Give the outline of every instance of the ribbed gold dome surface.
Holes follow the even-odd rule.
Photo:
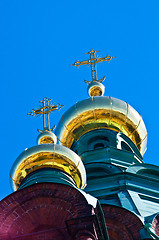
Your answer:
[[[121,100],[110,97],[101,96],[97,97],[94,97],[86,99],[77,103],[65,112],[60,121],[56,129],[56,133],[57,137],[63,146],[70,148],[74,140],[78,140],[82,135],[89,131],[96,129],[100,129],[102,128],[114,130],[118,132],[122,132],[131,139],[138,148],[142,155],[146,151],[147,141],[147,131],[144,123],[139,113],[127,103]]]
[[[55,144],[40,144],[42,145],[37,145],[28,149],[27,149],[22,153],[20,155],[16,160],[13,165],[11,169],[10,175],[12,180],[12,186],[14,190],[17,190],[21,184],[23,180],[27,177],[27,175],[39,169],[50,168],[62,170],[64,172],[68,174],[72,177],[76,184],[78,188],[84,188],[86,184],[86,174],[85,169],[83,163],[78,155],[74,152],[67,148],[66,147]]]

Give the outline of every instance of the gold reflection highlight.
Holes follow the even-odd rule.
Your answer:
[[[43,136],[45,137],[41,137],[39,141],[39,144],[50,144],[54,143],[54,142],[53,138],[48,136]]]
[[[76,140],[76,141],[85,133],[92,130],[102,128],[114,130],[118,132],[122,132],[123,133],[131,139],[141,152],[141,147],[142,141],[145,139],[141,139],[140,134],[138,131],[138,126],[133,123],[127,116],[122,113],[121,112],[110,109],[94,109],[92,110],[85,111],[73,118],[67,125],[64,131],[60,140],[62,144],[63,145],[69,148],[70,148],[74,140]]]
[[[17,190],[21,184],[21,183],[26,176],[32,172],[39,169],[44,168],[53,168],[61,170],[69,174],[74,180],[79,188],[82,186],[82,180],[81,175],[75,164],[69,159],[68,158],[57,153],[44,152],[41,152],[34,154],[25,159],[22,162],[18,167],[15,172],[14,177],[13,175],[14,182],[16,189]]]
[[[102,91],[101,87],[97,86],[94,86],[90,88],[89,93],[89,94],[91,97],[96,96],[102,96],[103,95],[103,91]]]

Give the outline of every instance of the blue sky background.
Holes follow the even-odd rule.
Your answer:
[[[26,115],[31,109],[39,106],[38,101],[46,96],[66,106],[60,112],[51,114],[51,125],[57,124],[63,112],[65,111],[76,102],[87,97],[87,87],[83,80],[90,80],[91,76],[89,67],[83,66],[78,69],[69,65],[78,59],[83,60],[88,57],[84,53],[89,51],[92,48],[99,51],[98,56],[103,57],[109,54],[117,57],[109,63],[105,62],[98,65],[98,78],[105,76],[106,95],[122,99],[127,102],[137,110],[142,116],[148,131],[148,149],[144,156],[144,162],[159,165],[158,152],[158,129],[159,109],[158,105],[159,87],[159,29],[159,1],[138,0],[129,1],[125,0],[114,0],[110,1],[104,0],[57,1],[51,0],[0,0],[0,51],[1,109],[0,128],[1,134],[0,143],[1,150],[0,199],[1,199],[12,192],[9,180],[9,171],[14,161],[23,150],[36,144],[36,139],[38,135],[37,128],[42,128],[42,118],[33,118]]]

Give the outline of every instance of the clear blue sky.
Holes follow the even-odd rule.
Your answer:
[[[144,158],[145,162],[159,165],[158,154],[158,125],[159,113],[158,109],[159,83],[159,34],[158,30],[159,20],[159,2],[154,0],[150,1],[146,0],[121,1],[117,0],[110,1],[104,0],[57,1],[49,0],[44,1],[38,0],[0,0],[0,60],[1,100],[1,116],[0,120],[1,136],[0,140],[1,142],[1,170],[0,179],[1,183],[0,198],[4,197],[12,191],[10,187],[9,178],[9,171],[14,161],[23,150],[36,144],[37,128],[42,128],[42,118],[32,118],[26,114],[32,109],[39,106],[38,101],[47,96],[55,101],[65,105],[61,112],[53,113],[51,117],[51,125],[57,124],[63,112],[76,102],[87,97],[86,85],[83,80],[91,80],[90,69],[84,65],[78,69],[69,65],[78,59],[83,60],[87,57],[84,53],[93,48],[101,51],[98,55],[102,57],[108,54],[117,57],[109,63],[105,62],[98,65],[98,78],[105,76],[106,95],[112,96],[123,100],[127,102],[132,106],[142,115],[148,131],[148,148]]]

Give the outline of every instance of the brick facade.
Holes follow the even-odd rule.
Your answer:
[[[95,215],[94,208],[90,205],[88,203],[83,195],[76,189],[66,185],[61,184],[49,183],[43,183],[41,184],[36,184],[13,193],[1,201],[0,206],[0,239],[15,239],[19,240],[32,239],[45,239],[49,240],[54,239],[62,240],[64,239],[71,240],[70,228],[68,230],[69,221],[75,220],[79,223],[74,225],[75,239],[97,239],[94,236],[93,221],[88,225],[87,220],[83,226],[79,220],[88,217]]]

